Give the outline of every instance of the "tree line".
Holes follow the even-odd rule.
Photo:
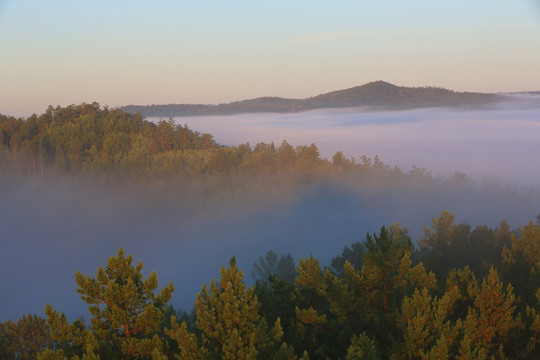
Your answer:
[[[303,183],[317,179],[332,179],[352,176],[357,180],[370,179],[376,182],[422,184],[427,180],[431,185],[444,186],[446,181],[466,183],[470,180],[463,174],[457,173],[447,179],[433,177],[425,168],[414,168],[407,173],[396,167],[391,167],[383,163],[376,155],[374,159],[363,156],[359,159],[347,158],[342,151],[336,152],[331,159],[323,158],[315,144],[293,146],[285,140],[278,146],[273,143],[242,144],[235,146],[218,145],[211,134],[197,132],[184,125],[176,125],[172,119],[155,122],[149,121],[139,114],[131,114],[118,109],[111,109],[93,103],[54,108],[50,105],[44,114],[31,116],[25,119],[0,114],[0,169],[6,178],[11,177],[45,178],[52,176],[64,176],[86,178],[91,176],[114,180],[137,182],[145,184],[149,181],[196,182],[202,179],[216,180],[264,178],[279,181],[299,180]]]
[[[540,218],[512,232],[504,220],[495,230],[481,225],[473,229],[467,224],[454,224],[454,213],[442,211],[414,246],[406,228],[393,224],[344,249],[326,268],[313,256],[301,258],[296,264],[290,255],[279,256],[271,250],[254,263],[252,275],[256,285],[248,287],[234,257],[220,270],[220,278],[202,286],[190,314],[169,305],[175,289],[172,282],[158,290],[158,278],[154,271],[144,279],[142,262],[136,263],[120,249],[94,276],[75,274],[77,289],[91,316],[89,324],[80,318],[70,323],[64,314],[47,304],[44,318],[37,315],[25,315],[17,321],[8,321],[0,325],[0,359],[347,359],[535,359],[540,357],[540,251]]]
[[[260,143],[253,147],[248,143],[237,146],[219,146],[210,134],[196,132],[183,125],[175,125],[172,119],[160,121],[156,123],[146,120],[139,114],[133,115],[117,109],[102,108],[96,103],[54,108],[50,105],[45,113],[39,116],[35,114],[26,119],[0,115],[0,167],[14,174],[40,177],[49,174],[62,174],[79,175],[96,174],[113,176],[128,176],[132,179],[173,178],[219,177],[240,174],[261,174],[265,175],[295,171],[321,171],[331,169],[332,163],[321,157],[315,144],[294,147],[285,141],[278,147],[273,144]],[[351,165],[350,161],[339,152],[334,159],[335,165],[341,168]]]

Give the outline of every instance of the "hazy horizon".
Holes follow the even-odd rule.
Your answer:
[[[504,1],[409,2],[338,1],[332,3],[304,1],[284,4],[279,2],[262,3],[241,2],[229,3],[167,2],[150,3],[138,0],[128,4],[104,1],[82,2],[2,0],[0,4],[0,45],[4,55],[0,59],[0,113],[17,116],[26,116],[44,111],[49,106],[97,102],[112,107],[135,104],[206,103],[215,104],[265,96],[304,98],[335,90],[345,89],[378,80],[384,80],[403,86],[436,86],[458,91],[487,92],[538,91],[540,82],[540,47],[540,7],[535,0],[518,0],[509,5]]]
[[[375,79],[375,80],[360,84],[354,85],[346,89],[342,88],[338,89],[329,89],[321,93],[312,94],[302,97],[295,98],[282,96],[278,94],[271,95],[265,94],[243,98],[233,99],[226,102],[213,102],[203,101],[191,103],[183,103],[179,102],[167,103],[158,103],[120,104],[115,106],[111,106],[107,103],[101,103],[92,99],[78,103],[62,104],[64,105],[50,103],[44,108],[40,110],[29,112],[30,110],[17,113],[0,113],[4,115],[20,118],[28,118],[34,114],[38,115],[46,111],[49,106],[55,108],[58,106],[63,106],[78,105],[84,103],[90,103],[98,102],[102,107],[117,108],[128,106],[173,105],[220,105],[227,104],[260,98],[278,98],[298,100],[303,100],[320,95],[342,90],[347,90],[351,88],[368,84],[372,82],[383,81],[401,87],[428,87],[441,88],[435,84],[428,84],[421,86],[409,86],[392,82],[382,79]],[[521,101],[522,105],[528,108],[535,107],[540,107],[540,100],[538,96],[540,85],[537,90],[533,89],[512,91],[484,92],[478,91],[477,93],[504,95]],[[336,108],[326,108],[322,108],[313,110],[299,111],[302,113],[321,110],[350,110],[354,111],[359,108],[352,107]],[[381,111],[376,108],[371,108],[368,106],[361,110],[370,111]],[[213,116],[233,116],[252,113],[246,113],[227,115],[210,115]],[[175,118],[204,117],[200,115],[194,116],[180,116]],[[447,90],[458,92],[468,92],[466,91],[458,91],[448,88]],[[413,108],[411,109],[431,109],[424,107]],[[153,115],[148,118],[157,119]],[[390,111],[404,111],[402,110],[387,110]],[[507,104],[508,102],[503,101],[502,104]],[[267,113],[270,114],[281,114],[279,113]],[[484,107],[488,109],[491,107]]]

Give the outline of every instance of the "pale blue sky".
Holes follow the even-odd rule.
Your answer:
[[[439,86],[461,91],[501,92],[505,91],[540,90],[540,5],[538,0],[387,1],[383,0],[355,1],[146,1],[0,0],[0,113],[22,116],[43,112],[50,103],[54,106],[96,101],[113,107],[130,104],[193,103],[219,103],[267,95],[302,98],[383,79],[404,86]]]

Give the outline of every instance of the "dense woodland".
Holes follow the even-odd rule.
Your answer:
[[[334,164],[321,158],[315,145],[293,147],[285,141],[278,147],[273,144],[260,143],[253,147],[249,143],[233,147],[219,146],[210,134],[203,134],[193,131],[185,126],[177,125],[171,120],[154,123],[146,120],[139,114],[133,115],[117,109],[100,108],[98,103],[75,106],[48,108],[44,114],[23,119],[0,115],[0,167],[12,175],[43,176],[50,174],[88,175],[119,176],[142,180],[155,179],[191,179],[199,177],[222,177],[252,174],[264,175],[300,171],[325,171],[335,165],[341,168],[352,164],[341,152],[334,156]]]
[[[94,276],[75,274],[77,291],[88,305],[91,318],[89,324],[80,318],[70,323],[63,313],[47,305],[44,316],[27,314],[18,320],[0,324],[0,358],[5,359],[355,359],[535,359],[540,356],[538,333],[540,329],[540,222],[531,222],[513,233],[504,221],[495,230],[482,226],[472,229],[468,224],[454,224],[454,214],[444,211],[434,219],[415,249],[406,229],[396,224],[382,228],[378,234],[368,234],[364,240],[347,247],[325,268],[311,255],[296,262],[288,255],[279,256],[270,251],[254,264],[252,276],[258,282],[248,289],[234,258],[221,271],[221,278],[204,285],[197,297],[194,310],[189,314],[168,304],[176,288],[170,283],[159,290],[157,274],[152,273],[145,279],[141,273],[143,263],[136,263],[120,249]]]
[[[253,146],[248,143],[235,146],[218,145],[210,134],[202,134],[185,126],[175,124],[172,119],[153,122],[147,120],[139,114],[131,114],[117,109],[101,108],[98,103],[55,107],[50,106],[44,114],[31,116],[26,119],[0,115],[0,169],[6,177],[46,178],[56,176],[85,178],[98,177],[113,181],[146,183],[150,181],[194,183],[205,180],[226,182],[234,179],[261,178],[281,184],[290,181],[303,183],[315,180],[341,178],[351,175],[357,178],[375,178],[379,181],[394,182],[409,182],[427,181],[438,186],[445,186],[445,181],[464,182],[469,181],[464,174],[457,173],[449,179],[433,178],[425,168],[415,168],[407,174],[397,167],[389,167],[376,157],[372,159],[363,156],[360,160],[346,158],[342,151],[338,152],[329,160],[321,157],[316,144],[292,146],[284,140],[278,147],[273,143],[259,143]]]
[[[406,109],[432,107],[450,107],[477,108],[503,101],[508,100],[505,96],[496,94],[457,92],[441,88],[431,87],[406,87],[398,86],[382,81],[377,81],[348,89],[331,92],[304,99],[291,99],[276,97],[263,97],[216,105],[190,104],[144,105],[128,105],[121,109],[125,111],[135,113],[139,112],[145,116],[154,117],[198,116],[209,115],[225,115],[245,113],[259,113],[263,112],[286,113],[326,108],[373,107],[380,109]]]
[[[121,249],[94,275],[75,273],[76,290],[88,307],[90,318],[70,320],[59,310],[47,305],[44,314],[29,314],[0,324],[0,359],[363,359],[540,359],[540,284],[540,217],[515,231],[503,220],[497,228],[454,223],[454,213],[443,211],[424,229],[422,237],[413,242],[407,229],[397,224],[391,224],[347,247],[328,264],[322,264],[308,253],[296,262],[290,255],[268,252],[255,261],[251,275],[256,285],[248,287],[234,257],[221,269],[220,278],[203,285],[193,309],[175,309],[170,302],[175,291],[181,291],[182,284],[159,286],[157,274],[142,275],[143,263],[135,261]],[[207,178],[225,182],[238,177],[266,177],[298,181],[302,184],[318,179],[371,178],[392,182],[396,179],[418,183],[419,179],[443,186],[448,179],[433,178],[422,168],[408,173],[386,166],[377,159],[347,159],[340,151],[330,160],[321,158],[315,144],[294,147],[284,141],[278,148],[272,144],[221,146],[208,134],[201,134],[171,121],[149,122],[141,116],[102,107],[95,103],[63,108],[49,107],[44,114],[21,119],[0,115],[0,172],[14,178],[83,177],[98,176],[113,181],[133,181],[196,182]],[[465,181],[461,173],[450,181]]]

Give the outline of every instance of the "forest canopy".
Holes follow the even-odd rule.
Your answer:
[[[303,359],[502,359],[511,358],[534,359],[540,357],[538,336],[540,316],[540,259],[535,249],[540,241],[540,222],[532,222],[511,233],[505,221],[496,230],[481,226],[471,231],[466,224],[454,224],[454,214],[443,211],[426,232],[418,248],[414,247],[406,229],[397,224],[381,228],[380,233],[368,234],[365,239],[336,257],[331,268],[322,266],[313,255],[300,259],[292,269],[290,255],[279,257],[271,250],[255,264],[256,284],[248,288],[234,257],[220,270],[220,278],[203,285],[190,314],[169,304],[175,289],[172,282],[158,290],[158,276],[153,272],[145,279],[141,272],[143,263],[134,264],[132,255],[126,256],[123,249],[108,259],[107,267],[99,267],[95,277],[76,273],[77,291],[89,306],[90,322],[80,319],[70,322],[64,314],[47,304],[44,317],[27,314],[18,320],[0,323],[0,357],[14,359]],[[475,252],[466,262],[452,255],[451,242],[462,253]],[[438,255],[448,260],[444,269],[432,259]],[[353,264],[348,260],[362,257],[361,263]],[[459,232],[463,240],[457,240],[455,231]]]
[[[0,166],[13,174],[36,176],[45,176],[49,173],[89,174],[126,175],[132,178],[189,178],[203,176],[224,176],[253,173],[272,174],[297,170],[322,170],[330,168],[332,164],[321,158],[315,145],[291,147],[285,140],[278,148],[273,144],[260,143],[253,147],[248,143],[234,147],[218,145],[210,134],[202,134],[181,125],[175,125],[172,120],[162,120],[156,123],[145,120],[140,114],[134,115],[116,109],[102,108],[96,103],[65,107],[49,107],[44,114],[23,119],[0,115]],[[344,168],[351,164],[342,154],[336,154],[335,161],[338,168]]]
[[[63,107],[48,107],[45,113],[23,119],[0,114],[0,168],[7,177],[19,177],[40,178],[57,175],[84,178],[91,176],[142,183],[153,180],[190,182],[203,179],[222,180],[254,177],[269,178],[282,182],[292,179],[310,180],[342,178],[353,176],[355,181],[369,178],[373,182],[392,184],[406,182],[420,186],[426,181],[443,186],[445,182],[466,183],[470,181],[465,174],[456,173],[447,179],[432,176],[428,169],[415,167],[406,174],[400,168],[387,166],[376,155],[373,159],[363,156],[359,159],[347,158],[342,151],[338,151],[329,159],[322,158],[316,144],[294,146],[284,140],[278,145],[272,143],[242,144],[235,146],[226,146],[218,144],[211,135],[193,130],[184,125],[178,125],[171,119],[154,122],[146,120],[143,116],[101,106],[96,103],[86,104]]]

